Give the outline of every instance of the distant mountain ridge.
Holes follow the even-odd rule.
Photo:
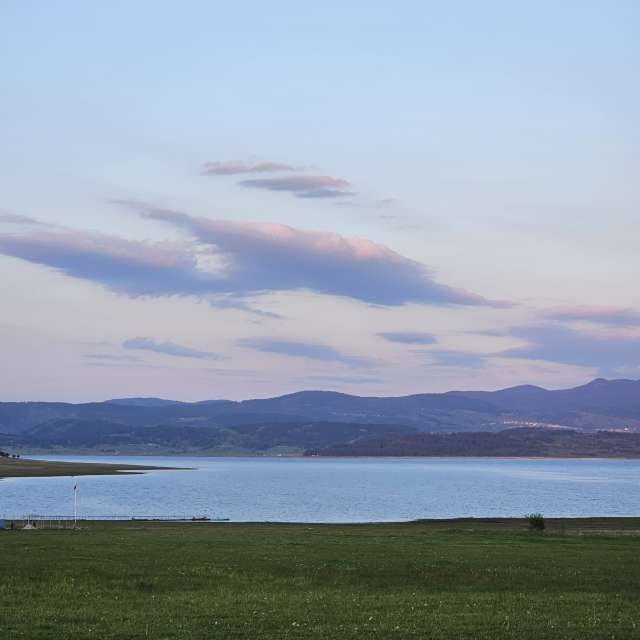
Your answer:
[[[605,429],[640,431],[640,381],[596,379],[585,385],[567,390],[550,390],[528,385],[493,391],[453,391],[445,393],[428,393],[397,397],[363,397],[328,391],[303,391],[273,398],[240,401],[218,400],[195,402],[183,402],[158,398],[119,398],[102,402],[78,404],[47,402],[0,402],[0,434],[26,434],[61,420],[81,420],[84,429],[98,431],[100,421],[132,427],[152,427],[233,430],[241,426],[307,423],[381,425],[408,427],[418,432],[431,433],[446,432],[497,431],[514,426],[535,426],[556,425],[590,431]]]
[[[609,380],[598,378],[582,386],[560,390],[547,390],[540,387],[525,385],[492,392],[451,392],[455,395],[487,401],[502,410],[515,412],[522,415],[531,414],[541,420],[570,426],[589,427],[588,415],[640,421],[640,380]]]

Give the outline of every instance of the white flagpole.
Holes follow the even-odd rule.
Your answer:
[[[74,485],[73,489],[74,493],[74,529],[77,525],[77,483],[75,480],[75,476],[74,479]]]

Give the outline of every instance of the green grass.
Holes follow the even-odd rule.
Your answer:
[[[526,521],[459,521],[345,526],[327,525],[119,523],[87,523],[81,531],[48,530],[0,532],[0,638],[98,638],[103,639],[172,638],[400,638],[529,639],[640,638],[640,519],[548,521],[546,534],[528,532]]]

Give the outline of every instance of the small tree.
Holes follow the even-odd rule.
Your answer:
[[[529,528],[533,530],[540,531],[544,530],[546,525],[544,517],[541,513],[532,513],[525,516],[528,522]]]

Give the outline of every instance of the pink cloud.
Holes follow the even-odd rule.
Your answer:
[[[263,162],[251,164],[240,162],[208,162],[204,164],[201,171],[202,175],[216,176],[225,175],[254,174],[265,173],[286,172],[295,171],[297,168],[291,165],[274,162]]]
[[[321,294],[341,296],[373,304],[385,305],[420,304],[505,306],[487,300],[481,296],[437,282],[426,266],[403,256],[383,245],[360,238],[347,238],[335,233],[307,231],[277,224],[212,220],[146,205],[136,205],[146,217],[162,221],[186,230],[194,241],[181,243],[132,241],[114,236],[66,229],[18,234],[0,234],[0,253],[50,267],[72,277],[93,281],[118,292],[134,296],[144,295],[157,296],[177,295],[207,297],[212,303],[227,307],[246,308],[243,298],[277,291],[309,291]]]

